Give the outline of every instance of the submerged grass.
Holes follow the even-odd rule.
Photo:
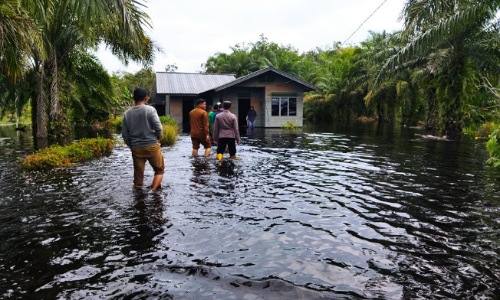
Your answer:
[[[75,164],[104,156],[109,156],[112,152],[115,141],[112,139],[97,137],[98,138],[84,139],[65,146],[55,145],[49,147],[38,151],[19,160],[21,168],[25,170],[44,170],[58,168],[68,167]],[[160,140],[161,146],[169,146],[174,145],[179,134],[179,128],[177,122],[173,118],[166,116],[161,116],[160,120],[162,124],[163,131]],[[118,117],[107,120],[102,127],[116,131],[121,131],[122,117]]]
[[[23,170],[44,170],[64,167],[68,167],[74,164],[86,161],[103,156],[109,156],[112,152],[114,145],[114,140],[98,137],[99,138],[84,139],[65,146],[55,145],[38,151],[20,160],[20,165]]]

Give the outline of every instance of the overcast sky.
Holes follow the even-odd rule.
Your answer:
[[[153,71],[164,71],[167,64],[176,64],[179,72],[200,72],[207,58],[218,52],[231,53],[230,47],[239,44],[247,44],[259,41],[261,33],[270,41],[285,46],[290,45],[301,53],[312,49],[329,47],[335,43],[358,44],[369,36],[369,31],[380,32],[384,30],[391,33],[402,28],[402,22],[398,21],[401,11],[406,0],[254,0],[250,1],[232,0],[148,0],[144,11],[150,16],[153,29],[146,31],[163,50],[162,54],[157,52]],[[133,73],[142,68],[134,63],[124,66],[107,51],[102,48],[98,52],[98,56],[109,72],[125,71]]]

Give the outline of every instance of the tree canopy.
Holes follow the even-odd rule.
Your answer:
[[[499,0],[407,0],[403,13],[404,29],[399,32],[371,32],[369,37],[358,45],[345,45],[334,41],[330,47],[318,48],[302,53],[290,45],[280,45],[269,40],[262,34],[256,42],[235,44],[228,53],[217,52],[203,63],[204,72],[232,74],[240,77],[266,67],[272,66],[317,86],[321,90],[306,94],[304,100],[304,115],[312,121],[344,122],[364,116],[373,116],[381,122],[399,122],[404,126],[424,125],[450,137],[459,136],[464,127],[476,127],[485,122],[499,120],[500,104],[499,94],[500,66]],[[1,111],[17,111],[30,102],[32,109],[34,132],[39,139],[63,133],[69,122],[83,117],[85,122],[103,118],[115,109],[128,103],[131,91],[138,85],[148,89],[153,98],[155,89],[155,75],[151,67],[157,48],[143,30],[151,25],[149,18],[143,11],[144,3],[138,0],[95,0],[88,2],[73,0],[0,0],[0,97]],[[141,62],[145,68],[135,74],[126,73],[109,75],[92,52],[103,43],[125,63],[131,60]],[[165,65],[165,71],[177,71],[177,65]]]
[[[7,92],[0,96],[4,102],[13,103],[12,98],[21,103],[31,102],[33,115],[33,128],[37,138],[46,138],[50,134],[64,134],[68,126],[68,107],[76,107],[85,102],[97,97],[103,103],[111,95],[105,91],[111,86],[109,76],[92,52],[101,43],[107,45],[116,56],[126,63],[130,60],[141,62],[148,67],[154,60],[155,46],[144,30],[150,25],[149,18],[142,10],[144,4],[136,0],[96,0],[89,2],[74,0],[0,0],[0,13],[4,22],[0,22],[2,59],[0,80],[2,85],[8,87]]]

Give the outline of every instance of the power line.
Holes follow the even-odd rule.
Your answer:
[[[355,34],[356,34],[359,29],[374,15],[387,0],[384,0],[370,15],[366,18],[352,34],[341,44],[343,45]]]

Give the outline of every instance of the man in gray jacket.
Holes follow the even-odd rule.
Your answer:
[[[231,101],[223,101],[223,112],[216,115],[214,123],[213,134],[213,139],[214,143],[217,143],[217,159],[220,159],[227,146],[229,150],[230,158],[236,158],[236,143],[239,145],[241,142],[237,118],[234,114],[230,112],[231,105]]]
[[[159,141],[162,133],[162,126],[155,108],[145,104],[150,99],[145,90],[141,88],[136,88],[133,93],[135,105],[126,111],[123,117],[122,128],[122,136],[125,142],[131,149],[133,161],[134,173],[134,185],[136,189],[143,189],[144,172],[146,160],[150,163],[154,171],[154,176],[151,189],[156,190],[160,188],[164,172],[164,161]]]

